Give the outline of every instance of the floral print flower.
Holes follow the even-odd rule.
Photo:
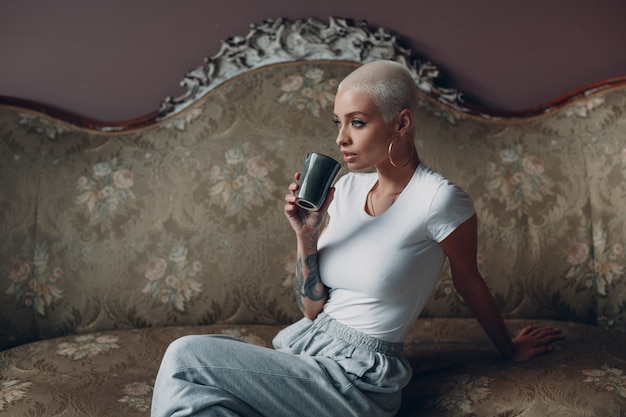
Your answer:
[[[185,311],[185,303],[198,296],[202,291],[202,285],[193,278],[203,271],[204,267],[200,261],[189,262],[187,258],[187,248],[180,244],[174,243],[169,246],[169,251],[165,257],[153,256],[143,267],[144,275],[148,282],[143,289],[143,293],[147,294],[151,294],[154,299],[163,304],[170,305],[180,312]]]
[[[152,281],[160,279],[165,273],[167,269],[167,261],[161,258],[151,258],[145,266],[145,277]]]
[[[247,160],[246,165],[248,172],[252,177],[257,178],[262,178],[268,175],[268,168],[269,164],[266,160],[260,157],[254,157]]]
[[[128,198],[135,198],[131,189],[134,184],[134,173],[128,169],[119,166],[118,158],[114,158],[109,161],[104,162],[100,162],[94,165],[92,176],[82,176],[77,180],[76,185],[79,194],[76,200],[76,204],[82,208],[86,208],[88,212],[93,214],[96,219],[107,216],[116,210],[125,203]]]
[[[588,259],[589,255],[589,247],[582,243],[576,242],[571,245],[566,251],[566,257],[569,263],[574,266],[581,265]]]
[[[31,275],[31,270],[30,266],[26,263],[21,261],[16,261],[9,267],[8,271],[9,279],[14,282],[18,283],[26,281]]]
[[[244,150],[241,148],[231,148],[225,153],[225,157],[227,164],[232,165],[237,165],[244,161]]]
[[[120,189],[128,189],[132,187],[134,183],[134,178],[133,173],[126,169],[122,169],[117,171],[113,174],[113,185]]]
[[[435,405],[440,409],[449,411],[456,410],[460,410],[466,412],[471,412],[473,406],[484,400],[490,396],[492,391],[490,386],[493,381],[491,378],[483,377],[476,377],[468,375],[460,375],[450,379],[445,385],[442,391],[442,396],[436,400]]]
[[[61,356],[66,356],[71,358],[76,361],[97,355],[105,352],[111,349],[119,348],[117,336],[109,335],[82,335],[76,337],[74,342],[64,342],[59,344],[57,348],[57,354]]]
[[[298,90],[303,86],[304,80],[302,76],[297,75],[293,75],[285,78],[281,83],[281,89],[285,92],[293,92]]]
[[[487,166],[487,188],[491,195],[506,204],[508,210],[516,210],[532,202],[539,202],[543,200],[544,195],[551,194],[552,181],[545,174],[545,167],[542,159],[533,155],[524,155],[521,147],[513,147],[501,150],[499,162],[490,162]]]
[[[50,139],[54,140],[62,133],[66,130],[62,125],[54,123],[45,118],[31,115],[27,114],[20,114],[19,124],[24,125],[38,133],[42,133]]]
[[[262,207],[268,199],[273,199],[272,193],[278,188],[269,177],[270,172],[275,166],[261,155],[254,155],[250,145],[246,143],[240,147],[229,149],[225,154],[226,164],[221,166],[213,166],[210,172],[210,187],[209,194],[211,198],[209,203],[225,209],[227,217],[234,217],[239,221],[244,221],[248,219],[250,210],[254,207]]]
[[[564,255],[570,265],[565,277],[570,279],[581,290],[587,288],[594,289],[598,295],[604,296],[608,295],[608,290],[615,282],[623,277],[624,271],[623,266],[626,262],[622,245],[618,244],[608,245],[607,242],[606,232],[601,225],[596,225],[593,229],[593,241],[589,247],[586,243],[574,242],[564,251]]]
[[[17,401],[24,398],[27,394],[27,389],[31,386],[32,382],[22,382],[18,380],[9,380],[0,382],[0,411],[4,411],[7,405]]]
[[[134,382],[127,385],[123,388],[126,395],[118,399],[118,402],[126,404],[132,408],[142,412],[148,412],[150,411],[152,395],[152,385],[144,382]]]
[[[26,306],[34,308],[39,315],[44,316],[46,308],[59,301],[63,298],[63,291],[57,286],[57,282],[64,277],[65,273],[63,269],[59,267],[50,268],[48,264],[48,255],[44,250],[37,248],[34,253],[34,258],[32,264],[19,260],[13,262],[8,268],[8,277],[11,283],[6,292],[7,295],[12,295],[21,303]]]
[[[280,87],[283,93],[278,100],[279,103],[285,103],[301,111],[308,111],[315,116],[320,116],[320,111],[324,109],[333,102],[336,89],[338,82],[336,79],[324,80],[324,71],[319,68],[311,68],[306,71],[304,75],[292,75],[285,78],[281,81]]]
[[[605,366],[600,369],[596,369],[584,370],[582,371],[585,376],[584,382],[592,384],[597,390],[601,390],[614,392],[622,398],[626,398],[626,376],[621,369],[611,368]]]

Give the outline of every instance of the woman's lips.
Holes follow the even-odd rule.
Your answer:
[[[347,163],[353,162],[356,160],[357,156],[357,154],[348,152],[343,152],[343,160]]]

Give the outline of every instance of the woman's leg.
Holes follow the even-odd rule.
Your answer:
[[[313,358],[307,355],[295,355],[253,345],[234,338],[223,336],[186,336],[172,343],[164,356],[155,385],[152,407],[152,417],[210,416],[291,417],[300,415],[341,416],[365,416],[372,405],[367,397],[355,388],[340,366],[329,358]]]

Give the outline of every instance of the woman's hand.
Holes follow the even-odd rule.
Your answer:
[[[553,343],[564,339],[560,329],[547,327],[529,326],[521,330],[519,334],[512,340],[514,351],[511,359],[519,362],[527,360],[535,356],[549,352],[554,351]]]
[[[299,187],[297,183],[300,177],[300,173],[296,173],[294,177],[295,181],[289,185],[289,189],[290,193],[285,196],[285,203],[284,212],[294,230],[299,237],[312,236],[319,236],[321,225],[329,205],[333,198],[335,188],[331,188],[322,207],[317,211],[308,211],[296,205],[297,199],[295,195]]]

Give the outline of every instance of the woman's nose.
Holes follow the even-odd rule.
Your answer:
[[[349,141],[349,136],[345,134],[343,128],[340,128],[336,140],[336,144],[339,146],[341,146],[348,143]]]

